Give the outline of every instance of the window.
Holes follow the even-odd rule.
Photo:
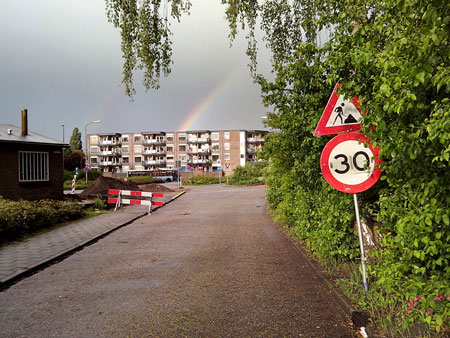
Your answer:
[[[186,162],[187,158],[185,155],[180,155],[179,158],[180,161],[185,162]]]
[[[122,160],[123,163],[129,163],[129,157],[123,157]]]
[[[134,136],[134,142],[137,143],[141,142],[141,136]]]
[[[214,140],[219,140],[219,134],[218,132],[214,132],[212,133],[211,134],[211,139]]]
[[[174,156],[170,155],[169,155],[165,158],[167,158],[167,162],[174,162]]]
[[[224,143],[224,150],[230,150],[230,143]]]
[[[215,163],[218,159],[219,161],[220,156],[219,158],[219,155],[212,155],[212,159]]]
[[[167,134],[166,137],[166,141],[169,142],[173,142],[174,138],[173,139],[173,134]]]
[[[174,150],[173,146],[167,146],[167,152],[173,152]]]
[[[92,164],[96,164],[97,162],[97,158],[95,157],[91,157],[90,161]]]
[[[48,152],[39,152],[19,151],[19,181],[22,182],[45,181],[49,181],[49,173]]]
[[[127,136],[122,136],[122,142],[124,143],[128,143],[129,141],[129,137]]]
[[[186,152],[186,145],[179,145],[179,151],[182,152]]]
[[[178,136],[179,141],[186,141],[186,134],[179,134],[179,138]]]
[[[140,145],[135,145],[134,148],[134,152],[139,153],[143,152],[142,151],[142,146]]]
[[[224,156],[224,160],[229,161],[230,159],[230,154],[229,153],[225,153]]]
[[[97,154],[98,152],[98,148],[96,147],[91,147],[90,149],[90,153],[93,154]]]
[[[141,157],[135,157],[134,159],[135,163],[141,163],[142,161]]]
[[[129,147],[127,146],[123,146],[122,149],[123,154],[124,153],[128,153],[129,151]]]
[[[95,134],[95,136],[90,136],[90,144],[97,144],[98,142],[98,138]]]
[[[230,133],[228,132],[224,132],[224,139],[228,139],[226,140],[230,139]]]
[[[219,151],[220,148],[218,143],[213,143],[212,146],[212,150],[215,151]]]

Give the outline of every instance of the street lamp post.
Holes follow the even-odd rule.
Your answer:
[[[95,120],[97,121],[92,121],[87,123],[85,126],[85,146],[86,162],[86,166],[87,168],[90,163],[89,162],[88,137],[87,130],[87,126],[93,123],[99,123],[102,121],[100,120]],[[86,177],[87,179],[87,175],[86,173]]]
[[[62,140],[64,144],[65,138],[65,132],[64,134],[65,129],[65,125],[63,124],[61,124],[62,130]]]

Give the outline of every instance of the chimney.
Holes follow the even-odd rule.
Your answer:
[[[24,136],[28,135],[28,124],[27,113],[27,109],[23,109],[22,112],[22,135]]]

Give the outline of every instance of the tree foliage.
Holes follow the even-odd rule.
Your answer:
[[[271,82],[258,78],[263,90],[264,103],[276,109],[269,116],[268,125],[279,131],[268,137],[265,151],[271,162],[268,183],[268,201],[278,217],[293,226],[299,235],[307,240],[315,251],[328,258],[352,259],[357,255],[351,208],[350,196],[333,191],[320,177],[319,158],[322,148],[331,137],[313,138],[312,134],[335,83],[342,82],[344,95],[358,97],[367,113],[363,122],[364,132],[380,147],[383,164],[383,178],[375,187],[362,195],[365,218],[374,221],[383,235],[382,247],[374,252],[370,269],[372,284],[384,292],[385,300],[395,306],[404,305],[405,312],[399,312],[406,324],[420,320],[429,324],[438,331],[448,326],[450,283],[449,250],[450,230],[450,180],[449,165],[450,139],[449,99],[450,85],[449,58],[450,15],[448,3],[441,1],[341,1],[322,1],[319,8],[309,1],[284,2],[285,7],[269,2],[269,8],[278,6],[267,20],[277,23],[283,18],[294,15],[296,6],[304,6],[306,12],[315,9],[313,17],[305,17],[297,34],[302,35],[301,43],[289,39],[291,28],[276,30],[277,24],[264,26],[269,46],[274,46],[274,68],[277,78]],[[321,45],[312,39],[313,33],[327,28],[331,32],[329,41]],[[439,302],[436,295],[446,295]],[[412,312],[410,303],[416,299],[414,304]]]
[[[143,84],[146,89],[159,88],[159,79],[162,73],[167,75],[171,72],[172,54],[172,43],[170,39],[171,34],[169,18],[169,3],[170,5],[170,15],[175,19],[179,20],[182,13],[187,13],[191,5],[190,0],[167,0],[164,2],[160,0],[144,0],[140,1],[134,0],[123,1],[113,0],[106,0],[107,18],[113,23],[115,27],[120,28],[122,40],[121,48],[124,61],[123,68],[123,83],[125,87],[125,94],[131,97],[135,92],[133,84],[133,76],[136,69],[143,70]]]
[[[84,167],[85,159],[84,153],[78,150],[74,150],[69,154],[64,156],[64,169],[70,171],[74,171],[76,167],[80,169]]]
[[[231,39],[241,30],[247,29],[249,55],[255,80],[261,85],[264,103],[273,108],[266,123],[276,131],[266,137],[265,155],[270,161],[266,179],[268,203],[276,216],[290,225],[318,254],[331,260],[354,260],[358,255],[357,237],[353,228],[354,218],[351,196],[333,190],[322,178],[319,165],[320,154],[329,137],[314,138],[312,134],[335,84],[340,82],[343,95],[358,97],[366,114],[362,123],[364,132],[381,149],[380,154],[383,164],[381,180],[375,187],[361,194],[362,210],[366,219],[374,223],[383,235],[382,246],[373,253],[369,272],[372,284],[382,290],[385,301],[404,308],[395,315],[403,318],[405,324],[423,321],[438,331],[447,327],[450,320],[450,248],[450,175],[449,168],[450,146],[450,120],[449,115],[450,71],[449,58],[450,16],[448,2],[443,0],[324,0],[319,2],[311,0],[222,0],[230,27]],[[147,71],[146,86],[152,87],[170,58],[166,30],[160,27],[155,8],[146,11],[154,16],[143,18],[139,15],[147,5],[157,6],[158,0],[144,1],[140,8],[136,3],[106,0],[115,11],[110,17],[122,30],[124,57],[124,84],[132,84],[130,74],[139,59]],[[272,62],[275,79],[271,82],[256,73],[257,44],[254,33],[258,23],[265,34],[263,43],[272,51]],[[180,0],[171,2],[176,18],[189,7],[188,3]],[[150,45],[144,45],[150,28],[152,37]],[[150,20],[151,24],[146,26],[139,20]],[[319,41],[318,36],[327,36],[326,41]]]
[[[82,150],[82,146],[81,133],[77,127],[75,127],[69,141],[70,149],[72,151],[78,150],[80,151]]]

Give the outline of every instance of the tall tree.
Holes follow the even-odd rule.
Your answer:
[[[82,150],[82,146],[81,133],[77,127],[75,127],[71,136],[69,143],[71,151],[80,150],[80,151]]]

